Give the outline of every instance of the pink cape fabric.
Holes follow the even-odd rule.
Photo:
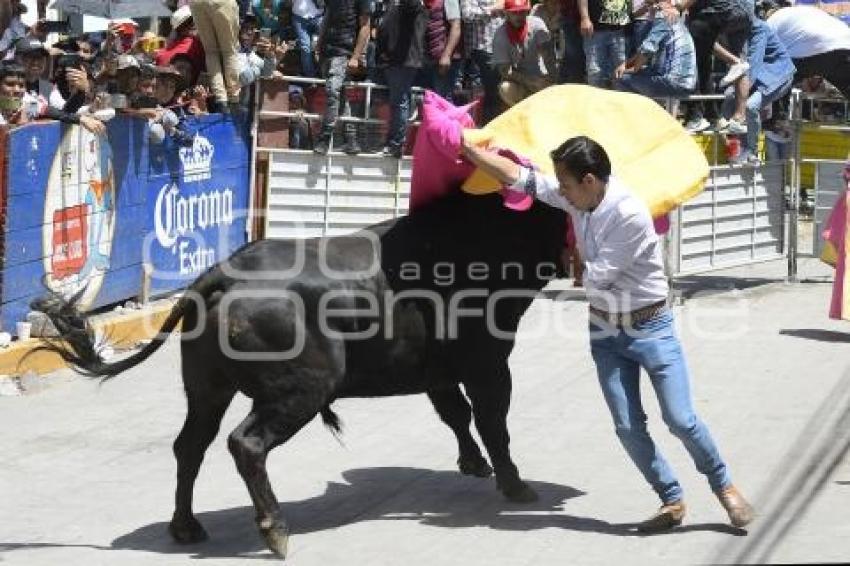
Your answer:
[[[458,188],[475,170],[475,166],[459,157],[463,128],[474,128],[475,124],[469,112],[475,103],[460,107],[455,106],[432,91],[425,91],[422,107],[422,121],[417,133],[413,154],[414,161],[411,184],[410,211],[414,212],[423,205]],[[504,188],[501,192],[506,207],[520,212],[532,207],[533,198]],[[522,165],[531,165],[530,160],[507,149],[499,149],[498,153]],[[655,229],[658,234],[665,234],[670,228],[669,219],[667,215],[655,219]]]
[[[414,162],[411,183],[410,209],[412,213],[423,205],[453,190],[458,190],[462,184],[475,170],[475,166],[460,157],[461,137],[464,128],[474,128],[475,124],[469,112],[475,103],[460,107],[455,106],[432,91],[426,91],[423,99],[421,124],[418,130],[413,153]],[[505,189],[501,192],[506,207],[521,211],[526,210],[532,205],[532,199],[526,195]],[[507,150],[498,150],[499,153],[523,165],[530,165],[530,161]]]

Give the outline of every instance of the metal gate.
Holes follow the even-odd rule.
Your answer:
[[[785,221],[784,188],[786,184],[786,162],[777,162],[756,166],[730,167],[713,167],[709,180],[703,192],[679,208],[672,237],[677,244],[678,263],[673,266],[673,273],[686,274],[784,258],[785,248]]]
[[[267,210],[265,218],[265,236],[271,238],[302,238],[349,233],[363,227],[407,214],[412,160],[406,158],[401,160],[371,156],[351,156],[333,153],[321,157],[309,151],[289,150],[277,150],[270,153],[267,193]]]

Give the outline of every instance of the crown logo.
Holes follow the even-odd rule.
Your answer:
[[[200,135],[195,135],[193,146],[181,148],[179,152],[179,157],[183,166],[183,170],[184,182],[190,182],[206,180],[211,178],[212,161],[215,151],[215,149],[208,139]]]

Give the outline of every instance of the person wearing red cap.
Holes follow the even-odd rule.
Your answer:
[[[544,21],[536,16],[529,16],[530,5],[528,0],[505,0],[504,9],[506,16],[505,22],[497,29],[493,41],[493,64],[499,73],[502,80],[498,89],[499,96],[505,105],[510,107],[536,92],[552,84],[557,74],[554,52],[551,48],[551,36]]]

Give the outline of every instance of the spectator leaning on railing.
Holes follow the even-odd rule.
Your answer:
[[[816,7],[808,6],[780,7],[771,3],[767,8],[767,25],[773,30],[792,58],[797,71],[795,80],[800,80],[815,76],[822,76],[840,91],[846,99],[850,99],[850,27],[837,18]]]
[[[746,103],[746,134],[741,145],[743,151],[732,160],[737,163],[758,163],[758,143],[761,130],[761,112],[790,91],[793,81],[795,69],[791,59],[776,36],[762,20],[755,20],[752,28],[756,33],[752,34],[751,41],[756,42],[761,46],[749,60],[751,81],[750,91]],[[730,93],[724,102],[723,115],[728,118],[733,112],[735,104],[735,95]]]
[[[696,56],[693,41],[684,23],[684,17],[679,17],[671,24],[664,13],[657,12],[646,37],[638,47],[635,55],[617,69],[617,88],[655,98],[670,97],[683,97],[692,93],[696,85]]]
[[[43,119],[49,119],[58,120],[64,123],[77,124],[98,135],[102,135],[106,133],[105,125],[95,117],[67,112],[49,106],[43,97],[26,91],[26,72],[20,64],[10,61],[0,63],[0,124],[15,126],[25,124],[34,120]]]
[[[184,6],[175,11],[171,17],[172,35],[163,48],[155,53],[154,62],[159,66],[174,65],[183,74],[187,87],[195,84],[201,71],[204,67],[206,58],[201,39],[197,36],[195,25],[189,6]],[[177,61],[178,56],[182,62]]]

